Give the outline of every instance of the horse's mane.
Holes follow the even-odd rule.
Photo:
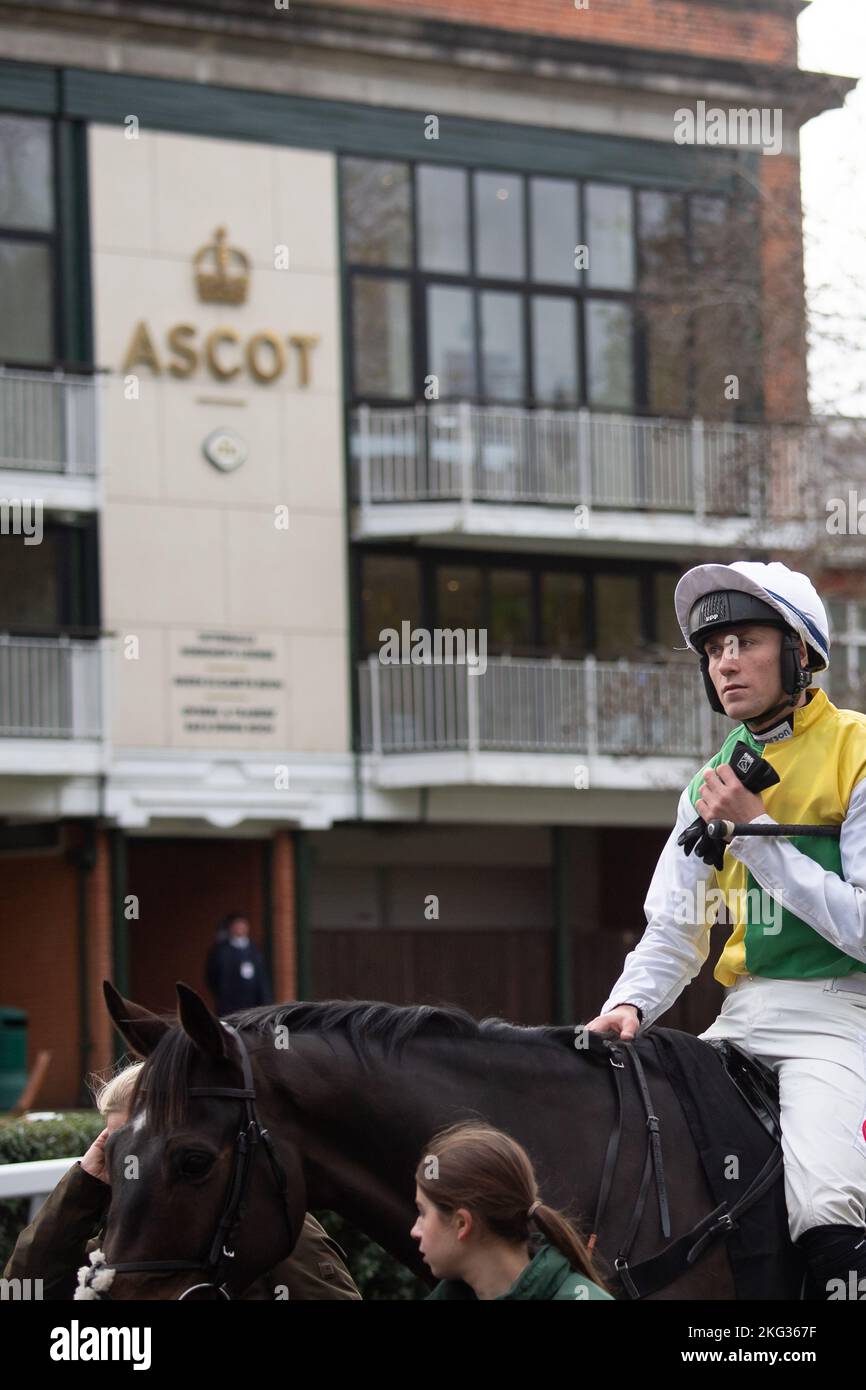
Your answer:
[[[252,1008],[229,1015],[226,1020],[239,1029],[266,1033],[283,1024],[291,1032],[338,1033],[347,1039],[355,1051],[360,1052],[365,1042],[378,1041],[389,1051],[398,1050],[410,1040],[431,1036],[516,1042],[538,1041],[574,1044],[574,1029],[547,1025],[520,1026],[495,1017],[478,1020],[465,1011],[454,1006],[415,1005],[403,1006],[377,1001],[331,1000],[294,1002]]]
[[[382,1047],[386,1053],[399,1052],[409,1041],[424,1037],[485,1040],[501,1043],[537,1043],[575,1048],[575,1027],[563,1026],[520,1026],[495,1017],[478,1020],[459,1007],[424,1005],[401,1006],[377,1001],[335,1001],[293,1002],[256,1007],[228,1014],[224,1020],[239,1030],[265,1035],[284,1025],[290,1033],[319,1033],[343,1036],[362,1061],[372,1042]],[[147,1127],[158,1132],[185,1123],[187,1115],[187,1090],[189,1069],[196,1046],[173,1017],[164,1016],[172,1025],[145,1062],[137,1078],[130,1108],[131,1118],[147,1107]]]

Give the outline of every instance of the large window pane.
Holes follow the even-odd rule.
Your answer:
[[[642,290],[653,293],[682,293],[688,273],[688,250],[685,227],[683,196],[661,192],[649,191],[639,193],[640,282]]]
[[[480,567],[449,564],[438,566],[436,572],[436,626],[453,629],[480,628],[483,622],[483,575]]]
[[[427,298],[429,355],[425,375],[432,373],[438,377],[440,398],[476,395],[476,382],[473,320],[471,291],[441,286],[430,286]]]
[[[522,299],[518,296],[505,293],[485,292],[480,297],[483,392],[486,397],[495,400],[523,400],[525,393],[524,353],[523,348]]]
[[[343,188],[343,215],[345,254],[348,262],[403,267],[409,266],[411,258],[410,184],[408,166],[404,164],[356,158],[344,158],[342,162]]]
[[[56,530],[46,529],[40,545],[27,545],[22,535],[0,535],[0,631],[36,631],[56,628],[62,624],[61,595],[62,555],[60,534]]]
[[[634,282],[634,237],[632,221],[632,195],[629,189],[593,184],[588,184],[586,188],[588,263],[587,281],[593,287],[613,289],[631,289]]]
[[[723,197],[699,195],[691,198],[692,263],[696,268],[706,271],[720,268],[725,258],[725,243],[726,203]]]
[[[612,409],[632,409],[633,399],[632,313],[630,307],[621,303],[596,300],[586,304],[587,370],[589,400],[591,404]]]
[[[53,361],[52,294],[53,281],[51,255],[48,248],[40,244],[0,240],[0,361],[38,364]]]
[[[525,274],[523,205],[523,180],[518,176],[493,173],[477,173],[474,178],[475,200],[476,267],[478,275],[494,277],[523,278]]]
[[[488,642],[490,652],[496,654],[529,655],[533,654],[532,609],[532,594],[531,577],[528,572],[514,569],[493,569],[490,574],[490,616]]]
[[[552,571],[541,575],[541,606],[542,640],[545,654],[551,656],[557,655],[564,659],[578,659],[586,655],[586,582],[583,575]]]
[[[535,178],[530,181],[532,232],[532,244],[531,275],[537,281],[571,285],[578,283],[581,274],[575,267],[576,248],[579,242],[578,203],[578,191],[575,184],[563,180]]]
[[[435,166],[420,165],[417,171],[417,217],[420,266],[425,270],[467,274],[469,270],[467,176],[466,170]]]
[[[643,325],[648,409],[654,414],[682,416],[689,414],[689,313],[687,305],[662,301],[648,301],[643,306]]]
[[[578,381],[576,335],[576,309],[574,300],[549,296],[535,296],[531,302],[534,388],[535,401],[553,404],[575,404],[578,399]]]
[[[368,555],[363,558],[361,595],[362,615],[362,638],[365,655],[379,651],[382,645],[379,634],[383,629],[392,628],[400,634],[402,621],[409,621],[413,628],[421,623],[420,576],[419,562],[414,557]]]
[[[405,281],[355,275],[353,279],[353,354],[355,394],[385,397],[409,397],[412,392],[409,288]]]
[[[638,659],[641,653],[640,608],[640,580],[635,576],[608,574],[597,574],[595,580],[596,654],[599,660]]]
[[[51,124],[46,120],[13,115],[0,115],[0,226],[33,230],[51,230],[54,224],[52,183]]]

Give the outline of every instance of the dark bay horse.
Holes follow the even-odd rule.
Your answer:
[[[233,1094],[213,1094],[214,1088],[243,1093],[242,1053],[247,1053],[258,1119],[269,1133],[276,1167],[261,1152],[254,1160],[227,1283],[233,1297],[292,1252],[306,1210],[335,1210],[429,1283],[430,1277],[409,1234],[415,1218],[414,1173],[426,1143],[439,1128],[458,1120],[480,1117],[516,1137],[533,1159],[544,1201],[568,1210],[589,1232],[608,1138],[615,1121],[615,1098],[609,1076],[576,1048],[574,1028],[519,1027],[496,1020],[477,1021],[458,1009],[361,1002],[294,1003],[258,1008],[229,1016],[245,1048],[191,988],[178,983],[178,1019],[160,1016],[124,998],[106,981],[106,1001],[115,1024],[133,1052],[147,1059],[140,1073],[129,1122],[107,1141],[113,1194],[103,1248],[107,1264],[156,1262],[158,1270],[117,1272],[110,1297],[121,1299],[172,1299],[210,1277],[205,1261],[237,1171],[237,1139],[245,1102]],[[660,1068],[648,1076],[662,1132],[674,1238],[688,1230],[715,1206],[677,1097]],[[623,1129],[619,1159],[597,1250],[606,1275],[634,1208],[646,1154],[646,1126],[635,1116]],[[719,1240],[691,1269],[652,1297],[663,1299],[734,1299],[735,1289],[725,1244]],[[634,1264],[664,1246],[657,1202],[649,1200],[632,1254]],[[276,1170],[285,1175],[285,1197],[281,1196]]]

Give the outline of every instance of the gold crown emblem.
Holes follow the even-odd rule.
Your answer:
[[[244,253],[226,244],[226,229],[221,227],[216,230],[214,242],[200,248],[195,255],[193,263],[198,294],[201,301],[237,304],[245,302],[248,288],[250,263],[249,259]]]

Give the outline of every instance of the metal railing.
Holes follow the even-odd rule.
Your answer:
[[[44,639],[18,638],[0,634],[0,737],[87,739],[99,739],[102,735],[103,650],[100,641],[73,640],[64,636]]]
[[[644,418],[588,411],[530,410],[465,403],[425,403],[407,407],[355,407],[350,418],[354,498],[362,504],[440,500],[518,502],[642,509],[752,518],[808,516],[808,487],[814,483],[814,445],[808,427]]]
[[[99,450],[99,387],[97,378],[72,376],[61,373],[12,372],[0,366],[0,468],[57,473],[73,476],[94,476],[98,473]]]
[[[711,711],[698,673],[693,665],[601,662],[590,656],[580,661],[488,658],[485,671],[476,675],[468,664],[383,664],[375,654],[358,667],[362,750],[377,753],[490,750],[649,756],[710,757],[731,724]]]

